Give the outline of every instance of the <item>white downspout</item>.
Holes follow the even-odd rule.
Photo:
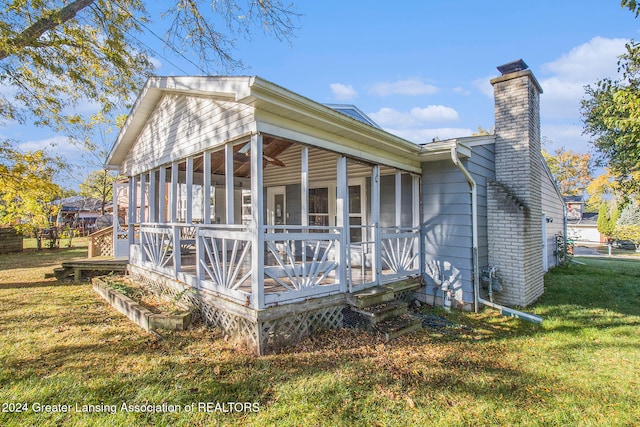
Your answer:
[[[452,161],[464,175],[468,182],[471,188],[472,208],[472,228],[473,274],[474,296],[474,310],[477,314],[479,310],[479,302],[486,304],[487,303],[479,298],[479,285],[478,248],[478,224],[477,201],[477,189],[476,182],[468,171],[460,161],[458,157],[457,149],[457,145],[451,148],[451,157]]]

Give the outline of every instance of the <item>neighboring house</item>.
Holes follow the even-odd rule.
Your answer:
[[[555,241],[564,232],[564,204],[544,166],[540,151],[539,94],[543,91],[522,60],[498,68],[504,75],[492,80],[495,93],[496,135],[460,138],[417,145],[380,129],[354,106],[325,106],[258,77],[150,77],[123,127],[110,154],[109,165],[129,177],[128,190],[131,208],[128,212],[130,272],[135,279],[178,293],[190,289],[206,320],[243,337],[261,352],[280,341],[294,341],[317,326],[340,327],[348,294],[412,277],[421,278],[424,284],[415,296],[423,301],[439,303],[443,290],[434,283],[444,281],[453,295],[453,306],[467,310],[478,309],[485,294],[479,282],[483,267],[496,266],[505,289],[494,297],[498,303],[520,306],[532,304],[543,294],[543,271],[556,264]]]
[[[599,232],[597,227],[598,217],[598,213],[593,213],[585,212],[585,199],[581,196],[565,196],[564,200],[567,206],[567,237],[576,244],[587,245],[600,245],[606,241],[606,238]]]
[[[96,219],[101,215],[102,202],[97,199],[79,196],[73,196],[54,201],[53,203],[60,206],[60,208],[56,222],[60,228],[67,226],[76,229],[85,235],[95,230]]]

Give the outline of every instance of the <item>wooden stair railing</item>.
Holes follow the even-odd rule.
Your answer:
[[[113,225],[103,229],[89,235],[88,258],[91,258],[101,256],[114,256],[113,245]]]

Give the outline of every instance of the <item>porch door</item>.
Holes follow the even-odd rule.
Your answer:
[[[269,187],[267,190],[267,217],[268,225],[274,225],[281,226],[286,224],[286,188],[282,185],[277,187]],[[281,232],[284,230],[276,230],[276,232]]]

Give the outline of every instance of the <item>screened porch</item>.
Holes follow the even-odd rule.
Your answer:
[[[127,220],[130,263],[257,310],[276,305],[340,293],[352,292],[420,273],[419,176],[380,164],[374,164],[331,151],[270,135],[255,134],[248,138],[191,156],[129,178],[128,193],[129,207]]]

